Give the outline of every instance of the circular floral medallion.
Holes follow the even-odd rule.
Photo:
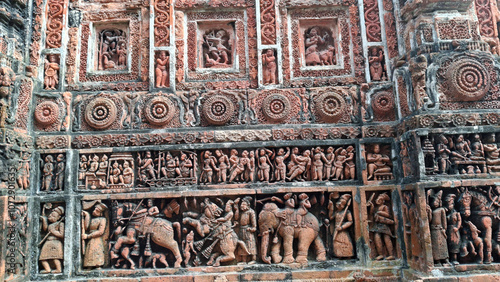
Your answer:
[[[112,100],[108,98],[99,97],[94,99],[87,104],[85,108],[85,119],[89,126],[95,129],[105,129],[113,124],[117,117],[117,110],[116,106]]]
[[[264,99],[262,103],[262,110],[264,115],[269,121],[278,122],[282,121],[289,118],[291,107],[289,100],[286,96],[279,94],[271,94]]]
[[[373,111],[377,114],[381,115],[385,115],[389,113],[394,111],[394,99],[392,93],[386,92],[377,92],[372,98],[372,105]]]
[[[459,101],[476,101],[481,99],[486,95],[490,88],[490,79],[488,71],[484,65],[477,61],[472,59],[462,59],[451,64],[446,73],[446,77],[450,83],[449,94]]]
[[[315,103],[315,111],[318,116],[324,121],[331,122],[337,122],[342,116],[343,111],[346,107],[346,103],[343,97],[337,93],[331,92],[326,92],[321,94],[316,98]]]
[[[144,115],[146,119],[149,123],[153,125],[160,126],[164,125],[170,122],[173,117],[175,113],[175,106],[169,98],[161,96],[157,96],[147,101],[144,108]]]
[[[51,101],[44,101],[42,102],[36,106],[34,114],[35,120],[39,125],[48,126],[54,124],[59,119],[60,111],[59,107],[55,102]]]
[[[223,95],[213,95],[208,97],[203,104],[202,108],[202,112],[208,123],[215,125],[223,125],[229,121],[230,121],[233,116],[235,112],[235,105],[231,99]]]

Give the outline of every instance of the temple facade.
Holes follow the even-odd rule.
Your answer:
[[[0,4],[0,281],[438,281],[489,281],[500,278],[500,55],[498,2],[493,0],[3,0]]]

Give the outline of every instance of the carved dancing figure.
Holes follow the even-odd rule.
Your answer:
[[[274,156],[274,152],[270,150],[265,148],[262,148],[257,150],[257,154],[259,155],[258,162],[258,168],[257,173],[259,180],[260,181],[264,182],[269,183],[270,179],[270,174],[272,163],[271,165],[271,160]]]
[[[213,179],[213,170],[215,170],[219,172],[220,170],[216,165],[216,157],[212,156],[211,152],[207,150],[207,151],[204,152],[203,157],[204,157],[202,162],[203,164],[202,172],[200,176],[200,182],[203,183],[208,184],[206,183],[211,184]]]
[[[263,84],[276,84],[276,59],[274,55],[274,51],[272,49],[268,49],[265,53],[262,54],[263,66]]]
[[[58,72],[60,68],[56,55],[52,54],[48,54],[48,59],[45,63],[45,70],[44,85],[45,85],[44,89],[47,90],[55,90],[57,86],[59,81]]]
[[[370,50],[369,60],[370,70],[371,79],[374,81],[379,81],[386,80],[383,64],[384,57],[382,48],[376,47],[372,47]]]
[[[218,169],[218,182],[221,183],[226,183],[227,179],[228,170],[230,165],[228,156],[224,154],[221,150],[215,150],[215,154],[218,159],[219,166]]]
[[[276,156],[274,162],[275,160],[275,180],[281,182],[285,182],[286,174],[286,170],[287,168],[284,162],[290,155],[290,149],[288,146],[286,149],[287,149],[286,155],[283,148],[279,148]]]

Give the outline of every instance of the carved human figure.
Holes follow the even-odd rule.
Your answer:
[[[373,147],[372,152],[371,152],[367,154],[366,161],[368,165],[368,173],[367,180],[370,180],[374,178],[377,173],[391,173],[391,168],[388,164],[390,163],[390,159],[389,156],[380,153],[380,145],[378,144],[374,144]]]
[[[126,66],[126,55],[125,35],[122,31],[116,30],[111,30],[107,29],[100,32],[99,37],[100,35],[99,41],[100,43],[98,55],[99,59],[98,64],[98,69],[101,70],[113,69],[119,66]]]
[[[290,177],[287,178],[287,180],[292,181],[297,178],[299,180],[303,181],[308,178],[308,170],[311,166],[310,150],[305,150],[302,155],[303,156],[295,156],[295,165],[292,165],[294,166],[290,168]],[[303,175],[305,179],[302,178]]]
[[[184,263],[186,267],[188,267],[191,256],[191,252],[193,252],[196,256],[197,252],[194,246],[194,232],[192,229],[185,237],[185,238],[182,242],[182,246],[184,258]],[[187,233],[187,229],[184,229],[185,233]]]
[[[208,48],[205,54],[205,67],[230,67],[230,59],[229,54],[231,53],[230,46],[228,42],[229,36],[225,30],[221,29],[217,31],[213,30],[204,35],[204,44]]]
[[[481,231],[471,222],[469,221],[465,221],[465,222],[469,228],[469,234],[465,240],[465,246],[463,247],[466,251],[467,247],[471,249],[471,251],[470,251],[473,256],[477,256],[476,261],[476,263],[482,264],[484,261],[484,250],[485,244],[483,240],[480,236]]]
[[[128,161],[124,161],[123,168],[123,184],[128,185],[134,184],[133,183],[133,179],[134,173],[133,168],[131,168],[129,163]]]
[[[346,180],[349,179],[350,179],[354,180],[356,176],[355,171],[355,165],[354,152],[354,148],[353,146],[349,146],[346,148],[347,154],[347,159],[346,157],[345,162],[344,175]]]
[[[122,184],[124,181],[122,173],[122,169],[121,171],[119,164],[115,161],[112,166],[112,168],[110,172],[110,177],[109,177],[111,185],[112,184]]]
[[[8,219],[9,225],[6,242],[16,242],[15,248],[7,248],[6,257],[10,261],[6,262],[10,269],[8,273],[12,275],[22,275],[23,270],[27,269],[25,253],[26,253],[27,232],[27,210],[28,206],[26,202],[25,204],[17,204],[14,206],[9,206]],[[8,281],[12,280],[5,276],[5,280]]]
[[[191,159],[187,154],[182,152],[181,155],[179,163],[179,166],[180,176],[185,178],[194,177],[194,167],[193,163]],[[193,154],[190,156],[192,157],[195,155]]]
[[[274,152],[270,150],[265,148],[262,148],[257,150],[259,156],[258,159],[258,167],[257,174],[260,181],[268,183],[270,181],[271,161],[271,160],[274,156]]]
[[[150,151],[146,151],[144,159],[142,159],[140,154],[138,154],[138,173],[142,181],[146,180],[151,179],[155,180],[156,178],[155,172],[153,164],[153,160],[151,156],[151,152]]]
[[[320,58],[318,46],[325,44],[326,40],[329,36],[327,32],[322,36],[319,35],[319,27],[313,27],[306,36],[305,45],[306,50],[305,51],[305,58],[306,66],[315,66],[323,64]]]
[[[370,68],[370,73],[372,81],[379,81],[386,80],[383,64],[384,58],[383,50],[379,47],[373,47],[370,49],[369,62]]]
[[[421,232],[420,225],[420,218],[417,207],[417,200],[415,196],[414,195],[412,199],[410,199],[411,203],[409,210],[410,227],[411,235],[411,248],[412,256],[420,258],[422,252],[421,239],[421,235],[420,237]]]
[[[80,159],[79,168],[79,175],[78,173],[79,180],[84,180],[86,175],[86,173],[88,169],[90,164],[89,160],[88,160],[86,155],[81,155]]]
[[[276,59],[274,55],[274,51],[272,49],[268,49],[265,53],[262,54],[263,66],[263,84],[276,84],[276,72],[277,68],[276,63]]]
[[[374,233],[374,242],[377,256],[374,258],[377,260],[381,260],[385,258],[387,260],[391,260],[395,259],[394,255],[394,251],[392,239],[394,237],[392,233],[390,225],[394,224],[393,218],[388,206],[384,203],[391,200],[387,193],[380,193],[373,204],[372,199],[375,194],[375,192],[366,205],[370,208],[370,214],[373,214],[373,218],[374,222],[371,228],[370,227],[370,232]]]
[[[203,165],[202,172],[200,176],[200,182],[202,183],[206,183],[211,184],[213,179],[213,170],[220,172],[220,170],[216,165],[216,159],[209,150],[208,150],[203,153]]]
[[[435,263],[448,263],[449,255],[448,251],[446,229],[447,231],[447,226],[446,209],[442,205],[441,201],[443,192],[441,190],[434,194],[432,190],[428,190],[430,208],[428,208],[428,214],[430,221],[429,223],[430,227],[432,245],[433,257]]]
[[[52,180],[54,173],[53,158],[50,154],[45,157],[45,162],[43,166],[43,178],[41,191],[49,191],[51,190],[51,186]]]
[[[179,175],[180,175],[179,161],[178,157],[173,157],[170,152],[167,152],[165,158],[161,158],[162,160],[162,164],[161,171],[163,176],[169,178],[174,178]]]
[[[354,247],[352,239],[349,233],[349,229],[354,223],[352,214],[349,209],[351,201],[351,194],[344,194],[336,201],[335,206],[332,200],[329,201],[328,209],[329,213],[328,213],[331,224],[332,222],[333,230],[332,239],[333,245],[332,247],[334,256],[341,258],[348,258],[354,256]]]
[[[456,140],[456,142],[454,145],[454,149],[451,153],[451,159],[452,161],[456,161],[469,160],[469,158],[471,154],[471,150],[469,146],[469,143],[465,140],[463,135],[459,135]]]
[[[471,150],[471,154],[470,158],[471,160],[475,160],[484,161],[485,160],[484,147],[484,146],[481,140],[481,136],[479,134],[475,134],[474,137],[474,139],[470,146]]]
[[[101,268],[106,264],[105,259],[107,250],[106,239],[105,237],[107,229],[107,219],[104,215],[104,212],[108,209],[106,205],[98,201],[93,204],[92,217],[89,212],[85,210],[82,211],[82,242],[83,266],[87,268]],[[87,208],[92,208],[92,206]]]
[[[460,213],[455,210],[455,202],[456,194],[448,194],[445,199],[445,201],[447,204],[447,209],[446,209],[448,213],[446,219],[447,217],[447,233],[448,251],[450,255],[451,262],[456,265],[458,264],[458,255],[460,252],[460,246],[461,242],[460,231],[462,225],[462,221]]]
[[[20,189],[25,190],[29,188],[29,186],[30,180],[29,182],[30,174],[30,163],[29,159],[30,155],[28,153],[24,153],[18,167],[18,180],[17,178],[18,185]]]
[[[248,253],[242,249],[238,249],[238,261],[243,263],[254,264],[256,263],[257,249],[257,244],[255,234],[257,230],[257,226],[256,215],[255,211],[251,208],[251,204],[252,198],[249,196],[245,196],[241,201],[240,208],[235,210],[234,218],[239,224],[239,231],[238,235],[240,240],[244,241],[248,251]],[[236,205],[238,203],[235,201]]]
[[[332,147],[328,147],[326,150],[325,158],[327,160],[324,166],[325,167],[324,172],[325,178],[326,180],[330,180],[331,176],[335,174],[335,170],[333,167],[333,162],[335,161],[335,157],[334,148]]]
[[[55,90],[58,84],[59,80],[59,76],[58,72],[60,68],[56,55],[52,54],[48,54],[48,59],[45,63],[45,67],[44,88],[46,90]]]
[[[335,160],[333,166],[333,176],[334,176],[333,180],[340,180],[344,179],[344,173],[343,175],[344,169],[344,165],[347,160],[347,150],[341,147],[340,147],[336,150],[335,155]]]
[[[242,181],[249,181],[243,177],[241,177],[245,175],[244,172],[246,171],[250,171],[251,169],[249,155],[248,151],[244,150],[242,153],[241,157],[239,159],[238,163],[231,168],[232,173],[231,174],[228,182],[233,182],[239,175],[242,179]]]
[[[495,133],[492,133],[487,135],[485,142],[483,145],[488,171],[490,173],[496,172],[500,172],[500,148],[497,146],[495,138]]]
[[[56,186],[54,190],[60,191],[63,190],[64,186],[65,166],[65,158],[63,154],[59,154],[56,159],[57,163],[55,173],[55,186]]]
[[[228,156],[225,154],[220,150],[215,150],[215,154],[218,159],[219,166],[217,175],[218,177],[218,182],[221,183],[226,183],[228,171],[230,165]]]
[[[51,205],[45,204],[40,217],[41,221],[41,228],[42,232],[46,231],[45,235],[39,244],[42,245],[40,252],[39,260],[43,268],[44,269],[39,272],[43,274],[52,273],[62,273],[62,261],[64,257],[63,249],[64,231],[64,208],[61,206],[56,207],[49,213],[48,218],[45,214],[45,209],[50,209]],[[54,267],[53,271],[51,268],[51,262]]]
[[[121,41],[118,46],[116,52],[118,56],[118,66],[125,66],[126,64],[127,57],[127,53],[126,49],[125,42]]]
[[[167,52],[165,51],[160,51],[160,55],[159,56],[156,60],[155,76],[156,82],[156,86],[157,88],[168,87],[168,72],[169,56],[167,56]]]
[[[97,173],[96,171],[96,176],[105,178],[107,174],[108,166],[109,164],[108,157],[107,155],[103,155],[101,158],[101,160],[99,163],[99,167]]]
[[[285,182],[286,174],[286,169],[285,160],[289,157],[290,153],[290,149],[288,146],[286,154],[284,148],[279,148],[275,158],[275,180],[278,182]]]
[[[450,152],[449,145],[449,141],[446,137],[445,135],[440,135],[438,138],[438,142],[436,152],[437,150],[438,155],[439,171],[441,174],[447,174],[450,168],[451,163],[450,158],[451,150]]]
[[[322,148],[317,146],[314,150],[313,161],[312,159],[311,170],[312,180],[315,181],[322,181],[323,179],[323,172],[324,164],[329,162],[326,158]]]

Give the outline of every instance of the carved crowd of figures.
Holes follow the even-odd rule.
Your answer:
[[[486,134],[474,134],[469,136],[459,135],[434,135],[427,137],[423,140],[425,164],[427,174],[477,174],[496,173],[500,172],[500,149],[496,141],[496,137],[494,133]]]
[[[125,32],[121,30],[117,29],[105,29],[100,31],[98,35],[98,40],[99,44],[98,48],[98,70],[126,69],[127,63],[127,36]]]
[[[109,267],[130,269],[143,268],[187,267],[204,265],[217,267],[222,265],[268,263],[307,263],[309,259],[324,261],[329,257],[345,259],[356,257],[354,234],[354,220],[351,194],[335,192],[325,198],[324,193],[290,193],[257,199],[251,196],[245,196],[229,198],[210,197],[202,198],[184,198],[182,202],[176,199],[158,199],[146,198],[138,200],[114,200],[110,201],[92,200],[82,201],[81,221],[79,225],[81,229],[81,255],[82,269],[89,270]],[[64,257],[64,221],[65,209],[62,203],[45,203],[42,207],[41,218],[40,256],[40,273],[61,273]],[[377,212],[384,211],[383,201]],[[310,251],[314,251],[314,258],[309,255]]]
[[[467,263],[489,264],[500,259],[500,237],[498,232],[500,227],[499,219],[500,211],[500,186],[490,186],[488,187],[462,187],[451,189],[429,189],[426,193],[426,214],[429,224],[432,246],[432,254],[435,265],[445,265]],[[420,259],[422,250],[420,239],[420,222],[415,204],[413,192],[404,192],[405,203],[403,210],[407,223],[406,232],[409,236],[412,258]]]
[[[117,153],[112,155],[104,154],[84,154],[80,156],[78,176],[79,184],[79,188],[85,189],[121,188],[133,186],[135,173],[134,166],[134,159],[130,153]]]
[[[41,191],[49,192],[50,191],[60,191],[64,190],[65,173],[66,161],[64,154],[59,154],[55,155],[49,154],[41,158],[41,175],[42,179],[41,184]],[[29,165],[26,159],[20,165],[23,172],[20,186],[24,187],[29,183],[29,179],[25,176],[28,175],[29,177]]]
[[[208,150],[199,152],[187,151],[151,151],[139,152],[133,157],[132,153],[97,154],[84,154],[80,156],[79,171],[78,176],[80,189],[126,188],[133,186],[136,179],[139,186],[158,187],[172,185],[235,183],[303,181],[325,181],[352,180],[356,179],[355,148],[351,145],[339,147],[315,147],[310,149],[288,148],[263,148],[243,150],[232,149],[228,150],[224,149]],[[376,166],[372,173],[377,179],[382,177],[385,172],[392,176],[386,155],[380,155],[374,152],[368,160],[373,161],[368,167]],[[53,158],[48,156],[46,162],[50,166],[53,162]]]

